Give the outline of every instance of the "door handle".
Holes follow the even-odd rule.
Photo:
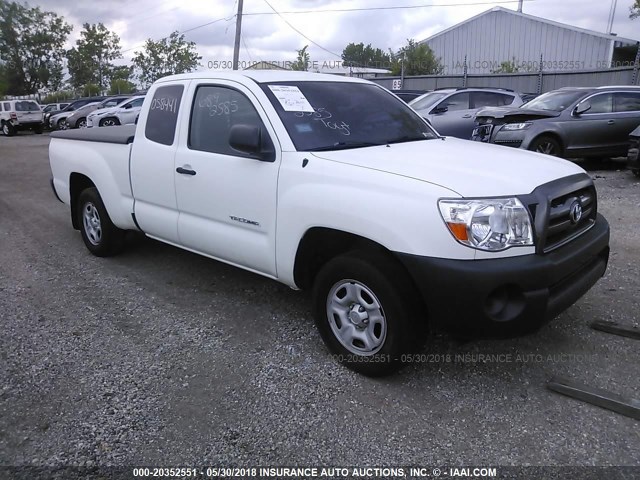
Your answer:
[[[194,176],[195,174],[196,176],[196,171],[190,169],[186,169],[182,167],[178,167],[176,170],[177,173]]]
[[[606,123],[609,125],[614,125],[615,123],[615,121],[614,120],[610,120]]]
[[[466,114],[461,118],[471,118],[472,116],[472,114]]]

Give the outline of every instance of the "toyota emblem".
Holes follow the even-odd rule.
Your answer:
[[[581,203],[577,200],[571,205],[569,214],[570,220],[572,224],[576,224],[581,220],[583,212]]]

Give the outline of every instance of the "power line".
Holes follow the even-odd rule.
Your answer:
[[[486,1],[471,3],[437,4],[428,4],[399,6],[377,7],[345,8],[339,9],[296,10],[294,11],[286,11],[278,12],[269,5],[275,11],[271,12],[251,12],[242,14],[246,16],[275,15],[281,16],[281,14],[304,14],[327,13],[352,12],[386,10],[415,9],[438,7],[468,7],[488,5],[511,4],[520,2],[520,0],[503,0],[501,1]],[[522,0],[528,3],[538,0]]]
[[[311,39],[295,27],[284,18],[267,0],[263,0],[273,11],[276,14],[291,28],[311,43],[326,52],[339,58],[342,58],[341,55],[336,54],[336,53],[329,50]]]
[[[230,21],[237,15],[233,15],[229,17],[220,18],[206,23],[178,32],[179,35],[193,31],[197,29],[201,28],[223,21]],[[133,47],[129,48],[125,50],[121,51],[121,53],[125,53],[133,50],[139,47],[145,43],[142,42]],[[171,34],[168,35],[158,40],[159,41],[167,39]]]

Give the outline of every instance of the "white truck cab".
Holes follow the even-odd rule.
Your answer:
[[[510,334],[534,330],[573,304],[605,273],[609,251],[609,225],[597,211],[597,195],[591,178],[575,164],[545,155],[442,137],[411,108],[383,88],[365,80],[299,72],[244,71],[240,72],[203,72],[162,78],[148,90],[137,125],[54,133],[49,147],[54,194],[70,207],[73,226],[80,230],[86,247],[99,257],[115,254],[123,247],[125,230],[140,230],[150,237],[258,273],[295,288],[312,290],[316,323],[329,349],[348,367],[370,376],[394,372],[424,340],[427,324],[485,333]]]

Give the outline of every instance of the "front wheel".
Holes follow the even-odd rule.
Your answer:
[[[114,225],[109,217],[99,194],[96,188],[88,188],[81,192],[78,199],[77,210],[77,219],[85,246],[95,255],[100,257],[111,256],[118,253],[123,249],[125,232]]]
[[[120,125],[119,119],[115,118],[105,118],[99,122],[99,126],[102,127],[111,126],[115,126]]]
[[[2,131],[5,136],[11,136],[15,135],[15,129],[10,123],[6,122],[2,124]]]
[[[68,124],[66,120],[67,119],[60,119],[57,123],[57,129],[60,130],[67,130],[68,128]]]
[[[560,144],[557,140],[552,137],[548,136],[542,136],[537,138],[533,141],[528,149],[536,152],[559,157],[562,155],[562,148]]]
[[[78,120],[76,124],[77,128],[85,128],[87,127],[87,123],[86,118],[83,117]]]
[[[368,376],[382,376],[395,372],[406,362],[405,356],[422,343],[425,328],[417,293],[403,270],[390,259],[377,255],[372,255],[362,252],[353,252],[329,261],[319,272],[314,283],[313,294],[315,321],[322,338],[336,360],[355,371]]]

